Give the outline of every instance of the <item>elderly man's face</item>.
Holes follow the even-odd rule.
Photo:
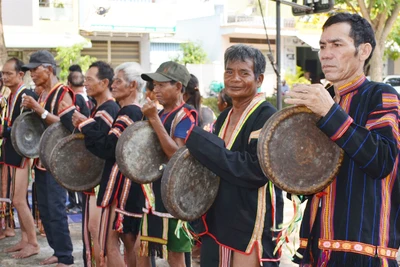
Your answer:
[[[118,73],[114,75],[112,86],[112,96],[118,101],[124,100],[125,99],[135,92],[136,88],[133,87],[133,84],[129,84],[125,79],[123,70],[118,72]]]
[[[323,73],[324,72],[326,79],[334,83],[344,84],[351,81],[356,76],[363,73],[363,67],[366,55],[361,52],[366,44],[360,44],[357,50],[355,47],[354,40],[349,36],[351,27],[348,23],[337,23],[326,28],[321,35],[319,56],[321,63]]]
[[[49,67],[45,67],[42,65],[39,66],[35,68],[31,69],[30,70],[30,74],[32,79],[36,86],[41,86],[45,84],[51,77],[51,70]]]
[[[263,73],[256,79],[254,73],[254,65],[252,60],[248,59],[244,61],[228,61],[226,67],[224,75],[224,81],[226,93],[234,100],[246,99],[253,98],[257,92],[257,88],[261,86],[263,79]]]
[[[154,86],[154,90],[153,91],[155,95],[156,98],[161,105],[166,106],[174,105],[177,101],[182,93],[181,92],[181,87],[179,82],[174,83],[168,82],[161,82],[153,81]]]

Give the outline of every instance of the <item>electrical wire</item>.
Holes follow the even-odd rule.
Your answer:
[[[275,73],[279,76],[281,76],[280,75],[277,69],[274,58],[272,54],[272,51],[269,37],[268,35],[266,26],[264,17],[263,10],[261,3],[261,0],[258,0],[259,5],[262,19],[267,41],[269,53],[268,52],[267,56],[273,68]]]

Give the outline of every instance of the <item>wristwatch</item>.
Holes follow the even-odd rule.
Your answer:
[[[41,114],[41,119],[45,120],[49,112],[46,110]]]

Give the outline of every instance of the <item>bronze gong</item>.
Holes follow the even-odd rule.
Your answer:
[[[264,125],[260,133],[258,142],[257,153],[260,165],[265,175],[277,186],[287,192],[300,195],[310,195],[321,191],[331,183],[339,171],[344,154],[343,150],[327,137],[316,125],[320,117],[304,106],[293,106],[281,110],[274,114]]]
[[[69,130],[65,128],[61,122],[57,122],[52,124],[44,131],[40,140],[39,151],[39,157],[43,165],[47,170],[51,171],[49,161],[50,163],[50,158],[52,151],[58,142],[63,138],[71,134]]]
[[[40,117],[34,112],[24,112],[17,117],[13,123],[11,130],[11,141],[13,146],[17,153],[24,157],[31,158],[39,158],[39,145],[41,136],[45,130],[45,125]]]
[[[192,221],[200,217],[207,212],[216,198],[220,182],[220,178],[197,161],[194,157],[190,155],[189,150],[184,146],[177,150],[168,163],[164,171],[161,182],[161,194],[164,205],[168,212],[176,218],[186,221]]]
[[[82,191],[89,190],[96,186],[100,183],[105,161],[91,153],[90,151],[86,149],[84,141],[84,135],[80,133],[70,135],[64,138],[56,144],[51,154],[49,162],[51,172],[58,183],[66,189],[74,191]]]
[[[168,159],[162,149],[157,136],[152,127],[148,121],[138,121],[126,128],[119,138],[116,148],[116,161],[120,170],[126,177],[139,184],[144,184],[153,182],[161,177],[163,172],[163,165],[167,163]]]

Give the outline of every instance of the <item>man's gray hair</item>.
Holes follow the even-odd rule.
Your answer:
[[[135,62],[125,62],[116,67],[114,72],[116,75],[119,71],[123,71],[124,80],[130,83],[134,81],[136,82],[137,86],[137,90],[138,92],[142,92],[142,90],[145,84],[145,81],[141,78],[141,74],[143,73],[142,69],[139,63]]]

